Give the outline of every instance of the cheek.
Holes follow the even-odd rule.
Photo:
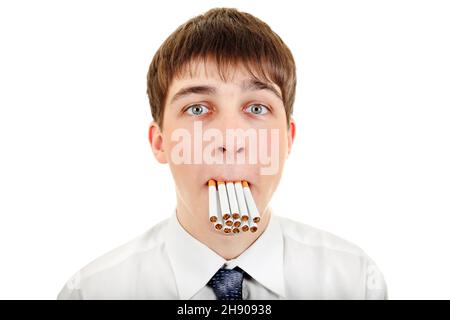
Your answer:
[[[183,133],[184,136],[192,134],[184,128],[174,128],[168,127],[163,134],[163,144],[165,155],[169,165],[174,178],[179,188],[185,188],[196,174],[196,170],[195,166],[188,163],[181,162],[184,156],[188,151],[185,146],[183,138],[180,138],[180,133]]]
[[[288,151],[288,139],[286,134],[281,134],[278,141],[279,147],[279,156],[281,160],[284,160],[286,158]]]
[[[166,130],[163,133],[163,146],[166,158],[169,164],[172,165],[175,163],[180,163],[181,159],[185,159],[185,155],[187,158],[192,151],[191,149],[192,144],[191,138],[193,135],[192,131],[186,128],[181,126],[177,127],[172,126],[164,129]]]
[[[262,151],[266,152],[272,158],[284,159],[286,157],[288,149],[288,138],[286,132],[283,128],[272,128],[267,130],[267,137],[264,137],[261,141],[260,147],[267,149]]]

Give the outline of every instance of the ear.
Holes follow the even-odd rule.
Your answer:
[[[154,155],[157,161],[162,164],[167,163],[166,154],[163,147],[163,137],[162,132],[158,124],[154,121],[152,121],[149,128],[149,141]]]
[[[296,131],[296,127],[294,119],[291,116],[290,120],[288,132],[288,155],[290,154],[295,137]]]

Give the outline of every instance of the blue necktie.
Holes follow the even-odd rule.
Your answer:
[[[233,269],[226,269],[223,267],[218,270],[208,283],[208,285],[212,287],[215,294],[218,300],[242,300],[242,287],[243,277],[244,271],[238,267],[236,267]]]

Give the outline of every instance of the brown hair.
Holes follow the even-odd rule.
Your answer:
[[[228,66],[237,66],[240,62],[254,78],[262,77],[266,81],[271,81],[280,87],[288,123],[293,110],[296,82],[296,69],[294,59],[290,50],[278,35],[264,22],[250,14],[231,8],[214,8],[201,15],[196,16],[180,26],[167,38],[155,54],[149,68],[147,76],[147,90],[153,118],[162,129],[164,110],[168,89],[174,77],[180,75],[191,62],[198,59],[205,61],[209,57],[215,59],[221,77],[224,81],[226,72]]]

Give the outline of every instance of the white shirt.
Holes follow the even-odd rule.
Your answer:
[[[227,269],[238,266],[248,274],[243,281],[242,293],[244,300],[267,299],[387,299],[387,288],[383,276],[374,263],[360,248],[332,234],[292,220],[272,214],[266,229],[252,245],[237,258],[227,261],[188,233],[181,225],[174,211],[170,218],[164,220],[133,240],[96,259],[76,273],[65,285],[59,294],[57,299],[216,299],[213,290],[206,284],[225,263]]]

